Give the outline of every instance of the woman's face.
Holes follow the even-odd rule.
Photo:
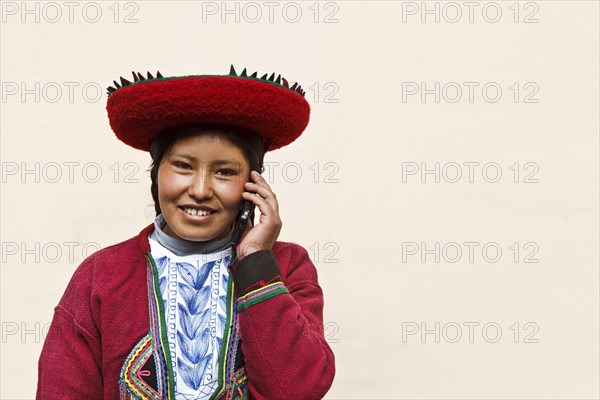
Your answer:
[[[240,149],[228,141],[215,136],[201,135],[178,140],[173,146],[170,152],[164,156],[158,171],[158,194],[159,202],[166,224],[164,231],[171,236],[191,241],[208,241],[223,238],[228,234],[239,211],[243,200],[244,185],[249,179],[249,164]]]

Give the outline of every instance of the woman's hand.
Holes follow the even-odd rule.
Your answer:
[[[282,226],[282,222],[279,215],[278,203],[275,195],[266,181],[258,172],[252,171],[250,177],[253,182],[249,182],[245,183],[246,192],[242,193],[243,199],[251,201],[258,207],[260,214],[259,223],[253,226],[249,222],[244,230],[240,243],[236,246],[237,257],[241,258],[259,250],[267,249],[271,249],[279,235]]]

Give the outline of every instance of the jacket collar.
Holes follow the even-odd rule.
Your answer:
[[[154,223],[151,223],[142,230],[139,234],[138,239],[144,254],[148,253],[151,249],[150,244],[148,239],[149,235],[154,229]]]

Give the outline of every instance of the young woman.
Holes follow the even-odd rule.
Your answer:
[[[334,356],[323,335],[323,296],[314,266],[305,249],[296,244],[277,241],[282,224],[276,196],[262,176],[264,152],[292,143],[308,124],[309,108],[302,89],[280,77],[237,74],[232,66],[230,74],[163,78],[159,73],[156,78],[134,73],[134,83],[124,79],[109,90],[108,112],[111,126],[119,139],[136,148],[151,152],[151,191],[157,215],[155,221],[131,239],[96,252],[78,267],[56,309],[39,361],[37,399],[321,399],[330,388],[335,373]],[[241,212],[246,202],[261,211],[256,226],[252,221],[241,229]]]

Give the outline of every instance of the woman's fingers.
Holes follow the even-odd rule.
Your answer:
[[[244,199],[251,201],[260,209],[261,215],[270,216],[274,216],[276,213],[270,202],[267,201],[267,199],[262,197],[263,196],[258,196],[254,193],[250,192],[243,192],[242,195]]]
[[[247,254],[265,248],[271,248],[273,244],[277,239],[282,227],[282,223],[279,214],[278,207],[278,203],[275,195],[266,181],[261,175],[253,171],[250,178],[255,182],[245,182],[245,192],[242,193],[243,198],[250,201],[257,206],[260,212],[260,216],[259,223],[248,230],[246,234],[240,243],[240,247],[239,254]]]
[[[274,210],[278,212],[278,204],[276,196],[273,192],[268,184],[264,178],[260,174],[253,172],[252,177],[256,182],[249,182],[245,183],[245,187],[247,191],[253,192],[257,193],[261,197],[267,200],[268,203],[272,206]]]
[[[282,225],[278,213],[274,211],[270,203],[265,199],[255,193],[249,192],[243,192],[243,198],[252,202],[257,205],[260,212],[260,216],[259,223],[251,227],[249,223],[246,228],[246,233],[243,237],[238,249],[238,254],[245,255],[263,249],[271,248],[279,235]]]

